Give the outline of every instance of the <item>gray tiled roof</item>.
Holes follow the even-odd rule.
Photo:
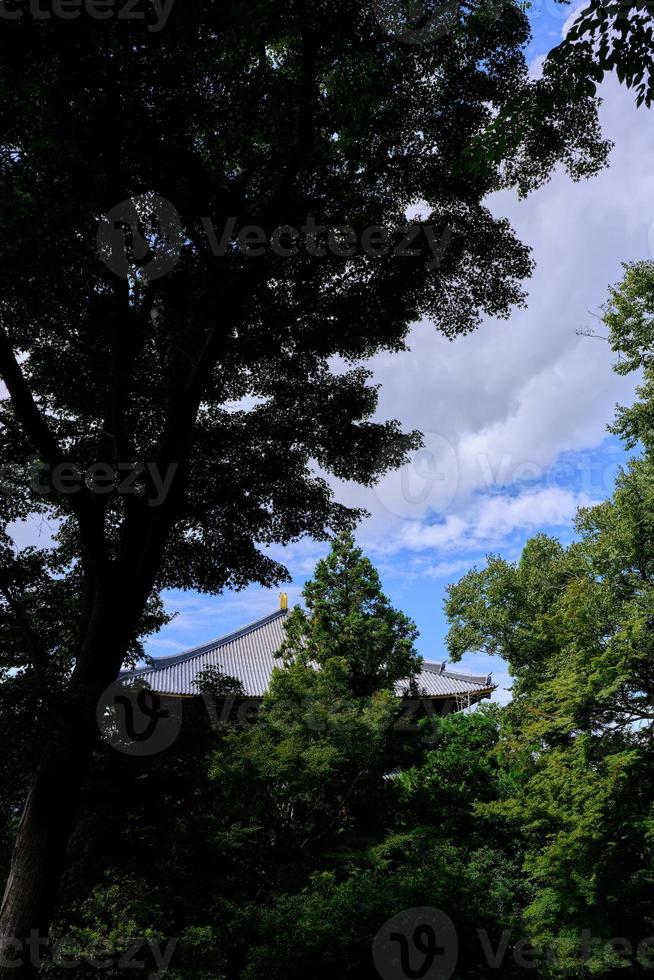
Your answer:
[[[216,667],[226,674],[240,680],[249,697],[262,697],[268,688],[273,668],[282,664],[275,656],[285,637],[283,624],[287,611],[279,610],[209,643],[177,655],[157,659],[152,666],[120,675],[125,684],[138,679],[147,683],[152,690],[163,694],[192,695],[200,693],[194,681],[199,673],[209,667]],[[479,696],[492,690],[491,676],[475,676],[446,670],[444,664],[424,662],[415,680],[424,696],[433,697]],[[395,688],[400,695],[408,690],[408,682],[400,682]]]

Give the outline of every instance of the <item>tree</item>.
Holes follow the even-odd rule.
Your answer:
[[[468,167],[482,172],[490,165],[496,165],[508,151],[519,159],[522,153],[530,153],[541,140],[556,154],[560,148],[560,134],[550,123],[558,108],[577,98],[583,100],[596,95],[598,85],[614,71],[622,85],[635,91],[637,106],[651,107],[654,96],[654,77],[651,54],[654,38],[654,20],[650,4],[637,0],[591,0],[578,11],[563,40],[552,49],[544,60],[539,78],[530,86],[518,92],[510,103],[502,107],[485,131],[474,138],[466,155]],[[501,16],[501,6],[490,6],[496,16]]]
[[[298,876],[292,848],[279,849],[285,856],[272,893],[250,897],[244,919],[246,955],[240,971],[226,974],[251,979],[261,976],[299,978],[310,975],[322,980],[335,976],[373,978],[380,974],[371,954],[376,933],[400,910],[426,906],[441,909],[454,920],[459,938],[458,976],[478,976],[484,965],[476,930],[488,928],[493,935],[518,924],[523,889],[515,844],[496,832],[497,821],[475,819],[476,799],[495,800],[502,794],[502,775],[492,756],[499,730],[497,715],[483,710],[467,715],[457,715],[442,721],[441,738],[435,747],[426,747],[412,760],[406,756],[374,793],[366,790],[356,821],[341,816],[333,828],[333,835],[319,842]],[[356,756],[367,750],[360,736],[349,743]],[[329,800],[334,785],[328,777],[325,794]]]
[[[0,875],[8,871],[11,848],[10,833],[15,831],[31,773],[48,738],[50,718],[60,709],[70,671],[70,643],[61,640],[74,634],[77,624],[79,579],[75,576],[63,574],[60,556],[46,549],[27,548],[15,555],[8,536],[1,545],[2,565],[0,571],[0,632],[3,710],[0,714],[0,733],[3,749],[0,767],[2,829],[0,833]],[[159,603],[153,599],[149,603],[141,625],[142,635],[152,632],[168,619]],[[135,664],[143,655],[142,644],[133,643],[125,660]]]
[[[402,737],[396,724],[402,715],[402,702],[393,689],[393,681],[410,679],[419,669],[421,662],[412,645],[418,633],[414,624],[393,606],[382,592],[378,574],[348,533],[334,540],[328,557],[318,562],[313,579],[306,583],[303,593],[308,610],[296,606],[285,623],[286,639],[280,651],[280,667],[275,670],[255,726],[244,732],[233,732],[214,759],[214,772],[229,802],[221,817],[225,835],[232,824],[258,828],[258,862],[269,863],[271,876],[278,867],[292,882],[295,862],[302,868],[335,846],[379,826],[387,793],[386,776],[404,760],[419,758],[427,738]],[[274,842],[275,860],[265,858]]]
[[[578,13],[565,38],[548,56],[546,70],[566,72],[571,61],[576,72],[584,75],[586,89],[594,93],[596,84],[600,83],[608,73],[615,71],[620,82],[636,92],[636,105],[650,107],[654,98],[654,75],[651,62],[651,53],[654,36],[654,21],[649,5],[643,2],[592,0]]]
[[[637,949],[654,925],[654,864],[652,799],[654,794],[654,661],[652,643],[654,608],[654,465],[651,424],[654,401],[651,370],[652,263],[638,263],[627,268],[623,282],[612,290],[603,316],[622,372],[644,367],[645,380],[633,407],[619,409],[614,429],[632,446],[642,439],[643,455],[630,461],[618,476],[612,498],[597,506],[580,510],[576,519],[577,540],[567,547],[542,534],[529,541],[517,565],[492,556],[483,570],[472,570],[450,590],[446,606],[451,623],[448,644],[454,659],[472,649],[505,656],[514,677],[513,698],[500,750],[509,769],[519,774],[507,799],[489,805],[488,812],[508,817],[525,837],[525,867],[535,892],[524,916],[532,937],[541,947],[556,946],[558,967],[565,976],[579,977],[585,968],[600,972],[627,965],[609,944],[611,937],[629,936],[634,947],[629,962],[634,976],[648,964]],[[594,934],[595,943],[584,952],[583,928]]]
[[[343,534],[334,541],[329,555],[318,563],[313,579],[306,584],[303,591],[306,609],[296,605],[286,624],[287,637],[280,654],[292,662],[323,665],[337,657],[345,665],[353,693],[366,696],[380,689],[392,690],[395,682],[412,678],[419,671],[421,661],[413,648],[418,629],[405,615],[392,607],[388,599],[382,592],[378,573],[370,561],[356,545],[351,534]]]
[[[448,609],[453,618],[452,642],[456,649],[475,648],[504,655],[515,679],[499,749],[505,770],[512,773],[511,793],[479,811],[508,821],[524,841],[524,868],[533,893],[523,912],[527,934],[539,950],[555,949],[556,964],[564,976],[582,977],[584,964],[596,971],[608,971],[619,962],[606,945],[614,936],[628,936],[634,948],[651,933],[654,872],[651,812],[654,766],[651,705],[653,685],[650,649],[652,582],[642,580],[625,547],[637,526],[621,480],[614,500],[578,515],[579,541],[567,549],[544,537],[530,541],[516,567],[495,558],[484,571],[473,571],[451,590]],[[592,949],[584,950],[583,930],[595,937]],[[633,554],[635,566],[643,559]]]
[[[483,314],[504,316],[522,296],[520,281],[530,270],[527,251],[483,205],[484,196],[501,187],[542,182],[560,158],[576,177],[602,166],[606,148],[598,138],[594,99],[560,99],[549,114],[552,139],[477,173],[462,165],[464,149],[514,93],[530,87],[524,53],[530,30],[519,4],[507,4],[501,19],[490,20],[477,7],[461,9],[455,28],[425,45],[402,44],[387,35],[373,2],[231,1],[214,7],[177,3],[164,25],[154,6],[138,21],[126,12],[101,20],[85,11],[12,11],[1,40],[2,103],[0,373],[9,395],[3,404],[0,463],[16,477],[2,504],[5,522],[40,512],[55,530],[56,575],[71,584],[70,627],[48,651],[70,666],[60,698],[51,700],[44,750],[27,793],[0,915],[0,934],[20,941],[33,928],[47,933],[74,814],[98,737],[94,707],[146,626],[146,605],[166,586],[214,592],[255,582],[271,586],[286,574],[264,546],[344,529],[355,516],[337,503],[322,472],[368,484],[402,460],[418,439],[391,422],[373,422],[377,396],[363,364],[374,352],[402,349],[409,325],[424,313],[451,338],[473,328]],[[406,254],[406,211],[416,201],[426,202],[410,253]]]

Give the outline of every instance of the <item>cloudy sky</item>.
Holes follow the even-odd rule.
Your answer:
[[[385,588],[396,604],[414,618],[421,632],[420,651],[427,659],[445,660],[443,602],[446,586],[492,551],[516,559],[527,537],[542,529],[569,541],[576,507],[604,498],[611,490],[616,469],[624,459],[620,444],[605,432],[616,402],[631,400],[634,381],[614,375],[609,347],[600,340],[577,336],[577,330],[598,328],[597,313],[607,294],[607,286],[621,278],[621,262],[650,256],[654,208],[654,113],[635,108],[633,97],[612,79],[603,86],[601,118],[605,134],[615,142],[609,170],[579,185],[560,172],[545,187],[521,202],[511,193],[501,193],[490,201],[495,213],[508,216],[521,239],[532,247],[537,269],[529,284],[528,306],[504,322],[486,321],[474,335],[450,344],[427,321],[414,325],[408,353],[376,358],[373,367],[382,388],[380,414],[424,431],[426,446],[404,470],[385,479],[374,491],[340,485],[340,499],[365,506],[372,516],[359,530],[359,540],[380,568]],[[170,653],[207,640],[276,608],[278,594],[251,588],[242,594],[211,598],[173,593],[166,596],[170,609],[179,611],[176,620],[148,645],[152,655]],[[569,11],[549,1],[533,8],[534,39],[528,54],[534,65],[558,41]],[[287,590],[295,601],[323,549],[307,541],[282,555],[294,577]],[[502,662],[473,653],[463,663],[474,672],[493,671],[504,701],[511,681]]]

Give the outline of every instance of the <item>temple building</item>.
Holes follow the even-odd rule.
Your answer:
[[[200,693],[197,683],[198,676],[208,668],[214,668],[240,681],[249,702],[261,702],[268,689],[274,667],[281,667],[281,660],[276,656],[285,638],[284,621],[288,613],[286,596],[282,595],[280,609],[219,638],[179,654],[156,659],[151,666],[124,673],[121,678],[123,683],[138,683],[163,696],[182,697],[197,697]],[[469,707],[490,696],[495,689],[491,675],[478,676],[446,669],[445,663],[423,661],[420,671],[412,681],[398,682],[395,693],[412,701],[419,700],[428,714],[442,716]]]

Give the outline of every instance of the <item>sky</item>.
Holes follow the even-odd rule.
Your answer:
[[[556,172],[548,184],[522,201],[507,191],[490,198],[492,211],[509,219],[520,240],[530,245],[537,268],[527,284],[529,302],[506,321],[485,320],[474,334],[449,342],[426,321],[413,326],[406,353],[378,356],[370,363],[381,389],[379,418],[397,418],[405,428],[423,431],[426,444],[403,470],[387,476],[374,490],[335,483],[338,497],[345,503],[364,507],[372,514],[358,529],[357,540],[379,569],[385,592],[419,627],[418,651],[428,660],[447,660],[443,603],[447,587],[493,552],[515,561],[528,537],[542,530],[569,542],[576,508],[606,499],[625,454],[618,440],[606,433],[616,404],[632,401],[635,378],[619,378],[612,369],[613,357],[605,341],[577,335],[580,329],[602,330],[596,316],[607,297],[607,287],[621,279],[621,262],[654,257],[654,113],[635,107],[634,97],[611,77],[600,89],[603,134],[615,143],[608,168],[595,177],[575,185],[564,172]],[[175,619],[146,644],[151,656],[168,655],[208,641],[278,608],[278,591],[254,588],[214,597],[168,591],[163,598]],[[527,53],[533,69],[561,36],[571,8],[537,0],[531,14],[534,36]],[[302,587],[327,546],[308,541],[271,552],[287,566],[293,579],[285,587],[292,603],[300,600]],[[493,674],[500,702],[508,701],[511,681],[503,661],[475,652],[466,656],[457,669]]]

